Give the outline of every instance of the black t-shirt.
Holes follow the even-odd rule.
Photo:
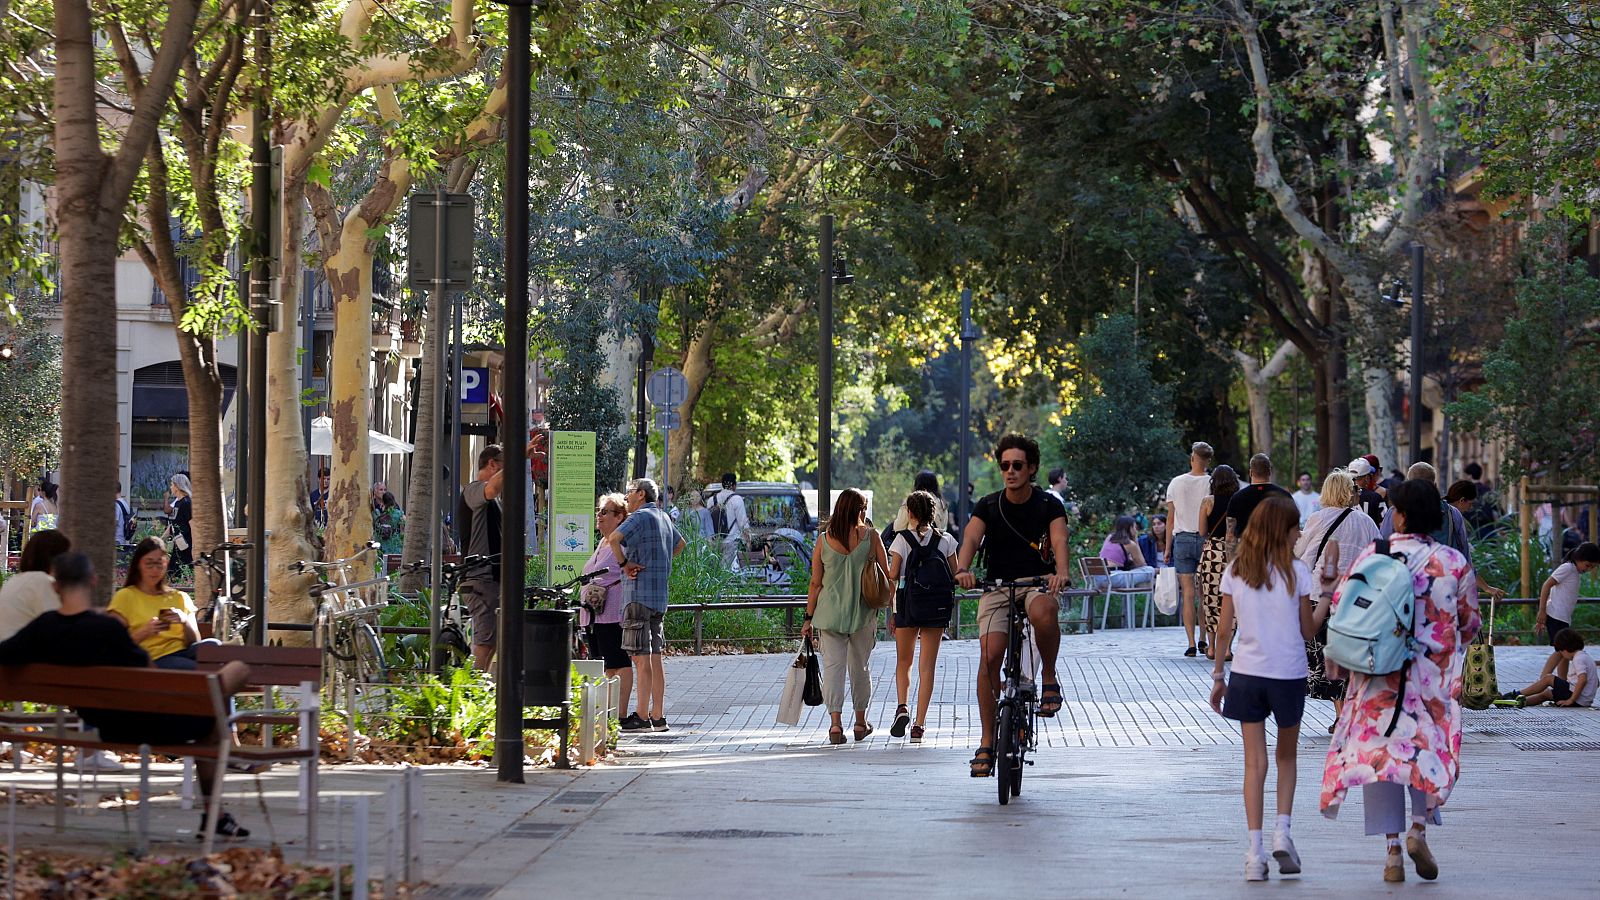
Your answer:
[[[50,611],[41,614],[12,637],[0,644],[0,665],[15,665],[36,663],[75,666],[115,666],[144,668],[149,666],[149,655],[132,639],[127,626],[109,615],[92,611],[71,615]],[[121,732],[151,718],[148,714],[83,708],[78,710],[84,721],[101,730],[103,738],[108,731]]]
[[[1373,520],[1375,525],[1381,526],[1385,509],[1384,497],[1373,490],[1361,489],[1360,494],[1360,504]]]
[[[1049,529],[1052,522],[1067,517],[1061,500],[1034,486],[1030,498],[1022,504],[1014,504],[1004,498],[1004,491],[993,493],[979,500],[971,515],[985,523],[983,547],[986,555],[986,570],[989,578],[1008,580],[1054,574],[1054,565],[1045,561],[1041,552],[1050,553]]]
[[[1279,494],[1290,498],[1289,492],[1279,486],[1270,484],[1250,484],[1240,488],[1228,503],[1227,517],[1235,520],[1233,535],[1237,538],[1242,535],[1255,508],[1267,497],[1273,494]]]

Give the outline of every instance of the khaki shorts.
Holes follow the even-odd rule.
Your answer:
[[[500,605],[500,584],[491,582],[475,582],[459,587],[459,595],[469,614],[473,633],[472,641],[474,645],[493,647],[497,645],[498,614]]]
[[[989,591],[980,597],[977,616],[980,637],[992,633],[1007,633],[1009,625],[1009,591]],[[1029,608],[1036,597],[1047,597],[1059,612],[1059,598],[1046,590],[1032,590],[1024,596],[1024,609]]]

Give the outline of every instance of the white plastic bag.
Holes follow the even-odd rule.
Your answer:
[[[789,666],[776,717],[776,724],[794,726],[799,725],[804,709],[803,699],[806,677],[805,663],[803,654]]]
[[[1157,609],[1162,615],[1172,615],[1177,612],[1179,604],[1179,589],[1177,573],[1175,567],[1167,566],[1158,570],[1155,582],[1155,589],[1154,596]]]

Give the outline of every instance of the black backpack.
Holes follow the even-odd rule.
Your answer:
[[[124,501],[119,498],[116,502],[124,514],[124,518],[122,538],[124,542],[131,542],[136,532],[138,523],[129,505]]]
[[[914,532],[907,530],[899,532],[910,548],[903,570],[905,585],[903,599],[905,606],[905,620],[909,625],[931,627],[948,625],[954,605],[955,582],[945,557],[941,552],[941,532],[936,528],[931,531],[927,545],[920,544]]]
[[[727,497],[733,494],[732,490],[723,489],[714,496],[710,510],[714,535],[725,535],[729,534],[729,524],[726,503]]]

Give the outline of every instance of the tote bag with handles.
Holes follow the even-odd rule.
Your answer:
[[[1488,709],[1499,696],[1496,673],[1493,640],[1495,608],[1495,596],[1491,594],[1487,626],[1465,650],[1463,669],[1463,687],[1461,702],[1464,707],[1475,710]]]

